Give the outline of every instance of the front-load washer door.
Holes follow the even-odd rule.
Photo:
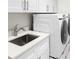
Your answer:
[[[61,27],[61,40],[62,44],[65,44],[67,42],[68,32],[68,26],[66,20],[63,20]]]

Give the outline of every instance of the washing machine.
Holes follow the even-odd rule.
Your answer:
[[[60,59],[70,59],[70,44],[69,42],[66,46],[66,47],[63,54],[58,58]]]
[[[49,44],[50,45],[49,48],[50,54],[49,52],[50,56],[49,54],[50,59],[59,58],[61,55],[61,53],[62,55],[65,48],[68,43],[69,39],[68,41],[68,25],[66,21],[67,20],[59,20],[58,15],[59,14],[34,14],[33,17],[33,26],[34,24],[33,29],[35,31],[37,31],[50,33],[50,37]]]

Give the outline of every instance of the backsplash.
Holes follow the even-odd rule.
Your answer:
[[[14,26],[18,24],[18,28],[23,27],[24,27],[25,30],[29,30],[31,23],[32,18],[32,14],[19,13],[9,13],[8,16],[8,31],[10,36],[12,31],[13,33]],[[22,32],[21,30],[20,33]]]
[[[20,25],[17,27],[21,27],[28,26],[28,28],[26,28],[28,31],[29,27],[28,25],[31,25],[32,15],[30,14],[18,13],[9,13],[8,16],[8,27],[9,31],[11,29],[17,24]]]

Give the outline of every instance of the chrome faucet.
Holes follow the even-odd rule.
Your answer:
[[[12,35],[17,36],[19,30],[20,32],[20,30],[27,31],[22,27],[18,29],[18,25],[17,23],[14,27],[14,34]]]

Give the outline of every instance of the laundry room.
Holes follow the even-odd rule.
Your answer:
[[[70,59],[70,0],[8,0],[8,59]]]

